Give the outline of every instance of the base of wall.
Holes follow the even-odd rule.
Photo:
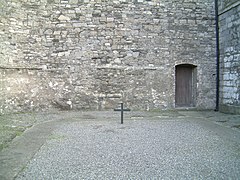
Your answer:
[[[221,104],[219,107],[219,111],[225,113],[236,114],[240,114],[240,106],[236,106],[232,105]]]

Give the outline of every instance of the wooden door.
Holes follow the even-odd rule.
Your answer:
[[[189,107],[193,106],[193,67],[190,65],[178,65],[180,66],[176,66],[176,88],[175,99],[176,107]]]

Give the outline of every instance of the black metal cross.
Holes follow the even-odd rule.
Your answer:
[[[130,109],[126,108],[128,109],[124,109],[123,107],[123,103],[119,103],[121,104],[121,109],[114,109],[114,111],[121,111],[121,124],[123,124],[123,112],[126,111],[130,111]]]

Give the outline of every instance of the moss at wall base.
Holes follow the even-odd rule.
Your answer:
[[[232,114],[240,114],[240,106],[229,105],[223,104],[219,106],[220,108],[219,107],[220,112]]]

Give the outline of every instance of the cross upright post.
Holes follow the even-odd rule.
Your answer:
[[[123,103],[121,103],[121,124],[123,124],[123,111],[124,111],[123,107]]]

